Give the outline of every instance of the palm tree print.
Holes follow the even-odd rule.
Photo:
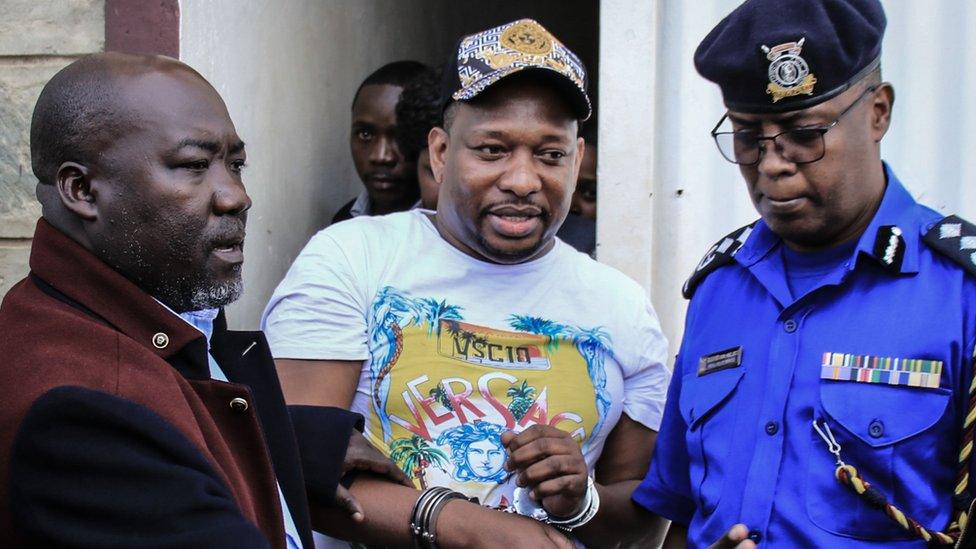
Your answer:
[[[428,393],[429,397],[434,397],[441,405],[449,411],[453,412],[453,406],[451,401],[443,384],[439,383],[436,387],[432,388]]]
[[[547,349],[550,353],[557,348],[561,337],[568,339],[573,342],[576,348],[586,362],[588,375],[595,391],[595,403],[598,416],[598,420],[583,446],[584,452],[595,439],[602,427],[611,405],[609,392],[606,387],[607,381],[604,361],[611,347],[611,336],[601,327],[587,329],[560,324],[544,318],[513,314],[509,318],[510,327],[517,330],[546,336],[548,338]]]
[[[461,312],[462,307],[454,305],[448,305],[445,300],[438,302],[434,299],[430,298],[425,298],[420,300],[422,310],[428,323],[427,330],[428,336],[433,335],[436,331],[436,335],[440,335],[442,321],[457,321],[462,320]],[[456,322],[452,324],[456,326]]]
[[[487,344],[487,340],[478,336],[478,335],[461,327],[458,321],[463,319],[446,318],[446,328],[452,339],[456,348],[460,353],[465,354],[470,353],[471,345],[476,342]]]
[[[448,331],[452,336],[456,336],[462,331],[459,321],[454,319],[447,319],[447,323],[446,321]]]
[[[402,438],[394,440],[390,445],[390,459],[396,463],[407,475],[419,480],[422,490],[427,489],[426,476],[426,469],[432,465],[442,470],[449,463],[446,454],[439,449],[430,445],[428,441],[417,435],[413,435],[409,438]]]
[[[373,405],[381,424],[384,442],[391,439],[391,427],[389,417],[385,410],[390,386],[389,374],[393,369],[403,350],[403,341],[402,330],[412,325],[421,325],[426,321],[428,337],[436,331],[439,335],[441,320],[455,322],[462,319],[461,312],[462,308],[429,298],[418,299],[402,293],[393,287],[388,286],[381,289],[373,302],[368,330],[372,357],[370,367],[373,379],[372,398]]]
[[[371,358],[370,367],[373,380],[372,395],[373,406],[381,423],[384,442],[391,438],[391,428],[390,421],[385,409],[390,387],[390,380],[387,376],[396,363],[403,349],[402,328],[420,322],[422,315],[414,300],[401,294],[394,288],[388,286],[380,290],[372,306],[368,332],[370,340]]]
[[[534,401],[534,397],[536,390],[534,387],[528,385],[526,380],[523,380],[520,386],[516,386],[510,387],[505,394],[511,399],[508,409],[517,421],[521,420],[527,412]]]
[[[567,327],[561,324],[546,319],[524,315],[513,315],[508,318],[511,327],[516,330],[541,335],[547,337],[547,351],[552,352],[558,349],[559,341],[559,336],[563,334]]]

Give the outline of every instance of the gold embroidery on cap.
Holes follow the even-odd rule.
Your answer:
[[[565,74],[569,74],[571,71],[569,66],[553,58],[545,58],[545,64],[550,67],[561,73]],[[579,78],[573,78],[574,84]]]
[[[452,93],[452,98],[458,101],[471,99],[501,78],[527,68],[543,68],[555,70],[569,79],[585,94],[585,71],[579,59],[538,23],[529,19],[525,19],[490,29],[462,39],[457,55],[457,70],[460,88]]]
[[[770,81],[766,88],[766,93],[771,95],[774,103],[782,99],[803,94],[812,95],[814,85],[817,81],[816,77],[810,73],[808,63],[799,55],[806,38],[802,38],[797,42],[791,42],[780,44],[771,48],[764,45],[760,47],[770,62],[767,74]]]
[[[501,36],[501,44],[512,49],[526,54],[543,55],[547,54],[553,49],[553,42],[550,34],[536,22],[532,21],[522,21],[506,29]]]
[[[480,51],[478,56],[486,62],[492,69],[497,70],[509,67],[522,58],[519,54],[511,52],[492,52],[486,48]]]
[[[480,78],[483,76],[479,71],[473,70],[466,71],[459,71],[459,77],[462,86],[462,90],[470,86]],[[454,98],[457,99],[460,92],[454,94]]]

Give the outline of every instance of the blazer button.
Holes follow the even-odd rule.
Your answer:
[[[248,401],[242,398],[238,397],[230,400],[230,405],[231,409],[237,412],[242,413],[247,411],[249,407]]]
[[[160,332],[155,334],[152,338],[152,344],[158,349],[163,349],[167,347],[169,343],[169,339],[168,335],[162,332]]]

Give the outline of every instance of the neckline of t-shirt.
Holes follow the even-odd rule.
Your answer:
[[[827,249],[810,252],[794,251],[784,244],[781,250],[783,257],[783,261],[787,271],[792,275],[801,275],[814,276],[828,274],[845,262],[850,259],[858,245],[858,240],[854,239],[847,242]]]
[[[488,262],[471,256],[459,249],[443,238],[430,218],[427,214],[436,214],[436,212],[418,208],[411,211],[414,215],[418,216],[423,227],[445,248],[451,253],[471,264],[486,270],[495,270],[503,268],[508,272],[519,272],[531,270],[547,265],[556,260],[557,255],[563,252],[564,243],[554,237],[554,247],[542,256],[529,261],[512,265],[506,265]]]

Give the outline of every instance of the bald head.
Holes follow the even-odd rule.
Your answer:
[[[206,82],[199,74],[185,64],[167,57],[133,55],[117,53],[103,53],[84,57],[62,69],[44,87],[35,106],[31,124],[30,143],[33,172],[42,184],[53,184],[59,165],[67,161],[89,164],[95,160],[102,149],[129,129],[134,112],[122,89],[132,79],[152,73],[168,73],[183,72]]]
[[[44,219],[176,312],[224,306],[240,294],[242,253],[246,213],[251,204],[241,180],[246,153],[224,103],[214,88],[189,67],[169,58],[100,53],[80,60],[62,70],[44,87],[35,109],[31,134],[33,169],[39,180],[37,191]]]

